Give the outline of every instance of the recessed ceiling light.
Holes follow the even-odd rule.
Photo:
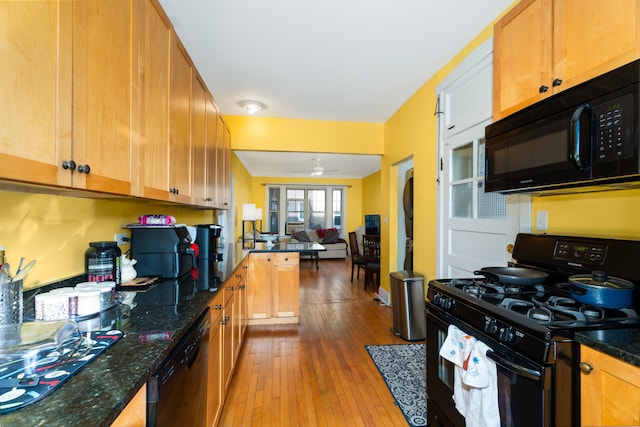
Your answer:
[[[258,101],[252,100],[245,100],[240,102],[240,104],[244,110],[245,109],[249,114],[254,114],[265,109],[266,109],[266,105]]]

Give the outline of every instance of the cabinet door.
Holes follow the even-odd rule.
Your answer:
[[[211,321],[211,326],[209,340],[209,364],[208,368],[207,411],[207,426],[215,426],[221,414],[223,403],[222,365],[223,351],[223,334],[222,330],[223,308],[223,300],[222,291],[218,293],[210,305]]]
[[[73,24],[73,158],[77,166],[73,176],[73,187],[125,195],[134,194],[132,188],[134,170],[137,160],[132,149],[137,132],[137,83],[133,78],[137,71],[136,27],[138,2],[131,0],[102,0],[94,2],[73,2],[74,13]]]
[[[249,263],[249,291],[247,295],[248,302],[248,319],[266,319],[272,317],[272,281],[271,277],[272,267],[272,255],[267,253],[251,253]]]
[[[577,2],[572,0],[555,0],[554,5],[554,33],[558,35],[554,49],[555,76],[564,80],[558,89],[564,89],[573,86],[630,62],[640,56],[640,3],[636,0],[611,0],[604,2],[597,0],[582,0]]]
[[[175,34],[173,34],[171,50],[170,103],[170,130],[169,153],[169,171],[171,200],[189,204],[191,200],[191,93],[192,65],[187,53]]]
[[[231,134],[228,128],[225,123],[224,132],[223,171],[223,199],[221,209],[230,209],[231,189]]]
[[[219,111],[211,95],[209,93],[206,108],[206,163],[205,182],[207,206],[213,207],[217,207],[217,193],[218,189],[217,178],[218,171],[217,148],[217,130],[218,124],[217,119]]]
[[[621,360],[605,354],[586,346],[581,346],[581,362],[586,363],[594,369],[588,373],[582,371],[580,376],[581,386],[581,417],[583,426],[605,426],[640,425],[640,368],[636,367]]]
[[[235,320],[233,316],[233,312],[235,303],[235,298],[232,296],[228,301],[223,310],[223,327],[222,331],[223,337],[222,365],[223,385],[223,396],[226,394],[232,378],[234,359],[234,324]]]
[[[219,111],[216,118],[217,122],[216,153],[216,179],[215,202],[217,208],[224,208],[225,194],[224,195],[225,175],[225,124]]]
[[[169,142],[170,54],[172,39],[171,23],[156,0],[149,0],[142,3],[139,44],[140,54],[140,126],[138,146],[139,158],[139,181],[137,185],[137,194],[142,197],[165,201],[169,200]]]
[[[273,282],[273,313],[274,317],[297,317],[299,314],[299,253],[280,253],[274,255],[272,278]]]
[[[71,161],[71,108],[72,104],[71,37],[72,3],[64,1],[31,2],[5,1],[0,3],[0,103],[0,178],[25,182],[71,186],[71,172],[62,169],[57,159]]]
[[[553,49],[552,51],[553,33],[552,0],[523,0],[505,15],[494,27],[494,90],[493,117],[494,121],[533,103],[551,94]]]
[[[113,427],[142,427],[146,426],[147,393],[147,388],[145,383],[140,389],[110,426]]]
[[[192,103],[191,125],[192,143],[192,161],[193,183],[192,188],[193,198],[192,202],[194,205],[207,206],[208,202],[206,175],[207,169],[207,117],[206,112],[207,108],[208,96],[206,87],[199,76],[196,75],[193,82],[191,103]]]

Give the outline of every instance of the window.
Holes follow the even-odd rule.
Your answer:
[[[285,234],[292,234],[299,230],[308,229],[336,228],[342,232],[342,226],[345,222],[343,218],[345,214],[345,186],[315,186],[311,187],[293,186],[268,186],[267,194],[272,198],[275,193],[281,194],[280,200],[284,200],[285,211],[274,211],[270,213],[279,217],[278,228],[270,221],[270,231],[284,230]]]

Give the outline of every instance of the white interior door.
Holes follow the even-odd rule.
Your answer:
[[[505,266],[511,258],[509,248],[519,231],[530,231],[530,198],[526,196],[504,196],[498,193],[484,193],[484,128],[491,122],[492,82],[492,44],[490,40],[472,54],[444,80],[438,89],[439,111],[438,226],[437,277],[471,277],[474,270],[489,266]]]

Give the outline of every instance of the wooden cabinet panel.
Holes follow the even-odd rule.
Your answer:
[[[249,290],[247,298],[248,300],[248,319],[266,319],[272,317],[271,273],[272,269],[272,255],[267,253],[253,253],[249,255]]]
[[[212,97],[209,95],[207,100],[206,117],[206,163],[205,182],[207,206],[218,207],[217,198],[218,200],[218,160],[217,141],[218,117],[220,113]]]
[[[611,0],[604,2],[597,0],[585,0],[578,2],[571,0],[556,0],[554,4],[554,13],[557,18],[554,19],[554,33],[565,35],[557,39],[554,51],[555,75],[564,80],[560,89],[566,89],[630,62],[640,56],[640,3],[636,0]]]
[[[547,93],[540,93],[540,87],[544,85],[550,86],[550,82],[552,70],[552,0],[523,0],[504,16],[494,27],[494,120],[518,110],[539,100]]]
[[[273,312],[275,317],[297,317],[299,314],[299,253],[287,253],[285,254],[276,254],[274,257],[272,277],[273,295]]]
[[[223,295],[220,291],[210,304],[211,324],[209,339],[209,363],[208,370],[207,409],[207,426],[216,426],[222,410],[224,397],[224,392],[222,378],[223,334],[222,330],[223,308]]]
[[[138,149],[139,154],[137,196],[160,200],[169,200],[169,150],[170,54],[172,38],[172,27],[168,18],[156,0],[144,0],[141,7],[141,21],[139,34],[140,64],[139,82],[140,92],[140,106]]]
[[[134,124],[137,119],[137,80],[132,79],[137,71],[137,26],[137,1],[102,0],[98,2],[73,2],[74,13],[73,32],[73,155],[77,168],[73,175],[73,187],[125,195],[134,194],[131,185],[137,159],[132,148],[138,128]],[[83,167],[90,167],[90,172],[82,172]]]
[[[605,426],[640,425],[640,368],[608,355],[583,345],[581,349],[581,361],[594,369],[588,373],[582,371],[580,376],[581,386],[581,420],[583,426]]]
[[[2,64],[0,68],[0,156],[0,178],[25,182],[71,186],[71,172],[61,169],[58,159],[71,160],[71,113],[72,75],[71,71],[72,21],[72,3],[64,1],[32,2],[0,2],[0,57]]]
[[[297,323],[299,314],[299,253],[251,253],[249,259],[248,288],[247,295],[249,324],[290,323]]]
[[[174,33],[171,48],[170,101],[170,130],[169,153],[169,171],[171,200],[187,204],[191,203],[191,103],[192,65],[187,53]]]
[[[202,81],[200,77],[196,75],[193,81],[191,105],[192,104],[191,124],[192,148],[192,169],[193,177],[192,192],[193,198],[192,203],[196,205],[207,206],[208,201],[206,175],[207,171],[207,111],[208,95],[206,86]]]
[[[147,393],[147,388],[145,383],[112,424],[111,427],[142,427],[146,426]]]
[[[596,0],[575,1],[565,0],[523,0],[494,25],[494,94],[493,119],[497,120],[549,96],[569,88],[640,57],[640,4],[635,0],[615,0],[609,3]]]

